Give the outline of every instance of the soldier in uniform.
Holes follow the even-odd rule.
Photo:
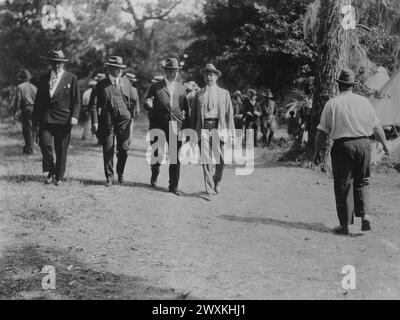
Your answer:
[[[123,63],[123,59],[118,56],[111,56],[105,64],[107,66],[108,72],[106,79],[99,81],[95,89],[95,95],[97,99],[96,107],[93,113],[93,127],[103,147],[103,151],[104,171],[106,179],[106,187],[112,186],[114,177],[113,163],[115,148],[115,139],[117,143],[117,162],[116,169],[119,183],[124,184],[124,172],[126,161],[127,161],[131,135],[131,122],[139,106],[139,100],[137,90],[133,88],[129,80],[122,77],[122,70],[127,67]]]
[[[262,115],[260,120],[261,124],[261,130],[263,137],[263,142],[265,146],[270,146],[271,141],[274,134],[277,129],[276,117],[277,111],[276,104],[274,100],[272,100],[273,96],[270,90],[266,90],[268,91],[263,95],[265,99],[261,105],[261,109]]]

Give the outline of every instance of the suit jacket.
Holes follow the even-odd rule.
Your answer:
[[[107,78],[102,80],[98,83],[93,91],[91,96],[91,100],[88,104],[96,103],[96,106],[92,108],[92,123],[99,123],[99,130],[104,129],[110,129],[112,124],[112,119],[111,114],[113,113],[112,106],[112,101],[111,97],[112,93],[112,83],[108,76]],[[128,79],[120,77],[120,83],[125,103],[133,119],[135,112],[135,110],[138,111],[140,103],[137,90],[133,87]]]
[[[173,96],[172,107],[170,101],[170,94],[165,80],[152,84],[146,96],[146,100],[151,98],[153,101],[152,109],[146,102],[144,106],[148,113],[150,129],[160,129],[165,131],[168,129],[169,121],[177,121],[178,126],[178,130],[189,127],[189,105],[184,86],[177,82],[176,82]]]
[[[221,141],[227,142],[231,138],[235,137],[235,129],[233,116],[234,114],[231,100],[230,95],[228,91],[217,86],[217,105],[219,113],[218,122],[218,130]],[[196,94],[191,115],[191,120],[190,122],[193,129],[196,130],[199,141],[201,138],[201,131],[204,127],[204,115],[206,107],[205,94],[207,88],[203,88]]]
[[[49,83],[51,72],[47,73],[40,79],[34,105],[33,116],[34,121],[40,122],[44,122],[52,124],[59,124],[63,125],[67,124],[72,117],[79,119],[81,104],[77,76],[65,70],[52,97],[50,97],[50,92]]]

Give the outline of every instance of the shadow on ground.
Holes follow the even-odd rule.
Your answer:
[[[117,299],[151,299],[182,300],[190,298],[188,293],[181,294],[170,288],[163,288],[155,286],[145,279],[96,270],[86,266],[67,251],[52,248],[40,247],[37,244],[9,249],[0,259],[0,300],[9,299],[15,300],[25,299],[29,300],[56,299],[68,300]],[[42,285],[42,279],[47,275],[41,272],[45,265],[49,265],[55,268],[55,290],[43,290]]]
[[[271,218],[255,217],[243,217],[228,215],[223,215],[219,218],[231,221],[261,224],[276,226],[291,229],[295,229],[309,231],[313,231],[323,233],[333,233],[333,229],[328,228],[328,227],[321,223],[313,223],[297,222],[293,222],[276,219]],[[349,237],[355,237],[364,236],[360,232],[355,234],[350,234]]]

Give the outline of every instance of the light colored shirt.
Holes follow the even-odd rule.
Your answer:
[[[218,118],[218,98],[217,85],[212,85],[214,86],[206,86],[205,96],[206,108],[204,115],[204,118]]]
[[[21,109],[27,106],[33,106],[35,101],[35,98],[37,90],[36,86],[35,86],[28,81],[22,83],[17,86],[16,96],[15,103],[15,110]]]
[[[64,70],[59,71],[61,72],[56,73],[53,71],[51,71],[51,75],[49,84],[50,92],[50,97],[53,97],[54,94],[64,73]]]
[[[169,94],[170,94],[170,105],[172,108],[173,100],[173,94],[175,89],[176,81],[170,81],[165,78],[165,80]]]
[[[366,136],[368,137],[373,134],[373,129],[379,126],[380,122],[374,108],[367,98],[366,98],[349,91],[340,94],[336,97],[329,100],[326,104],[321,115],[320,123],[317,128],[330,136],[330,138],[334,140],[342,138],[353,138]]]
[[[118,85],[120,84],[120,77],[115,77],[110,74],[109,73],[109,78],[112,83]]]
[[[91,88],[89,88],[83,93],[82,98],[82,105],[85,106],[89,106],[91,94],[93,89]]]

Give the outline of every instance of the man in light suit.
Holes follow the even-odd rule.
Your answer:
[[[97,136],[103,147],[103,151],[104,171],[106,179],[105,187],[112,187],[114,176],[113,162],[115,149],[115,139],[117,143],[117,162],[116,169],[119,183],[124,185],[124,171],[128,155],[131,137],[131,126],[132,120],[139,110],[139,98],[136,88],[133,87],[128,79],[122,76],[123,69],[127,68],[123,63],[123,59],[118,56],[111,56],[105,64],[108,70],[108,76],[103,80],[99,81],[95,89],[95,96],[97,97],[96,108],[92,110],[93,128],[97,133]]]
[[[149,129],[160,129],[165,133],[166,141],[170,145],[169,136],[169,127],[170,121],[176,121],[178,134],[180,130],[188,126],[189,107],[184,86],[177,81],[178,75],[181,68],[176,58],[168,58],[165,63],[164,67],[165,78],[152,84],[146,96],[144,107],[148,112],[149,122]],[[178,189],[180,173],[180,164],[178,154],[176,156],[177,163],[171,163],[169,166],[169,192],[178,196],[182,194]],[[160,168],[160,163],[152,160],[151,169],[151,176],[150,183],[152,187],[156,186]],[[182,142],[178,141],[176,152],[178,153]],[[158,141],[156,137],[151,143],[152,145]],[[158,157],[158,149],[154,153],[154,157]]]
[[[78,85],[78,79],[76,75],[64,70],[64,65],[67,60],[61,50],[57,51],[53,50],[48,55],[47,59],[51,67],[51,71],[43,76],[40,80],[33,110],[33,119],[35,126],[39,123],[39,143],[43,157],[43,172],[49,172],[46,181],[46,185],[54,181],[55,185],[59,186],[64,175],[66,167],[67,151],[70,143],[72,126],[77,125],[81,106],[80,95]],[[56,157],[56,161],[54,164],[53,155],[53,138]]]
[[[206,87],[199,91],[196,95],[193,107],[191,123],[193,124],[199,139],[201,139],[200,145],[203,159],[208,159],[207,163],[203,163],[203,169],[206,192],[208,195],[221,193],[221,182],[223,174],[224,164],[223,148],[224,144],[234,137],[235,133],[234,119],[233,117],[234,113],[229,92],[217,86],[217,79],[221,76],[221,72],[215,68],[214,64],[208,64],[201,71],[205,81]],[[219,150],[213,150],[212,145],[212,140],[216,138],[212,134],[212,130],[217,130],[220,141]],[[214,156],[219,156],[219,163],[216,164],[215,173],[211,163],[212,153],[218,151]],[[205,148],[204,143],[209,143],[209,148]]]

